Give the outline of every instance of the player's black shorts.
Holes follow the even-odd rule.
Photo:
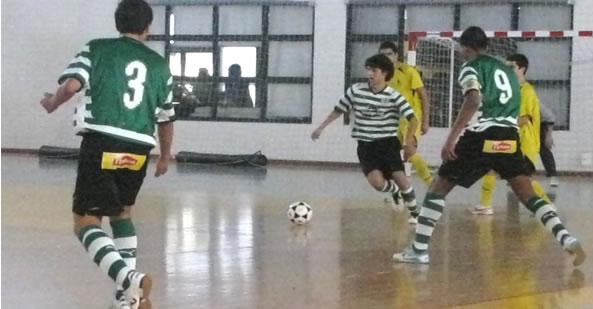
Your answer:
[[[373,142],[358,141],[357,151],[361,167],[365,175],[367,175],[373,170],[378,170],[382,172],[385,178],[389,179],[392,178],[392,173],[398,171],[404,171],[404,167],[400,153],[402,148],[396,136],[371,141]]]
[[[112,216],[117,216],[123,211],[123,207],[133,205],[145,177],[151,147],[123,141],[103,134],[93,133],[87,133],[82,138],[75,190],[73,197],[73,212],[79,215]]]
[[[520,175],[531,175],[535,169],[532,163],[520,150],[519,134],[517,130],[512,128],[492,127],[482,132],[478,132],[466,131],[456,144],[455,151],[457,155],[457,160],[443,162],[439,170],[439,175],[460,186],[468,188],[487,173],[492,170],[496,171],[502,178],[507,180]]]

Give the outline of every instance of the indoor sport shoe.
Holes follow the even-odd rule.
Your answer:
[[[494,213],[492,207],[488,207],[481,205],[479,205],[470,210],[471,214],[476,215],[493,215]]]
[[[417,212],[410,212],[410,216],[408,220],[408,223],[411,225],[416,225],[418,223],[418,219],[419,213]]]
[[[148,298],[152,287],[152,280],[150,276],[133,270],[131,270],[126,277],[126,281],[123,285],[128,287],[122,291],[126,299],[129,303],[131,309],[151,309],[152,307],[150,302]]]
[[[586,255],[579,241],[575,238],[571,236],[569,236],[564,242],[563,249],[573,256],[573,264],[574,266],[578,266],[583,263],[586,257]]]
[[[130,303],[127,301],[123,293],[123,290],[119,289],[118,288],[115,293],[112,303],[111,309],[131,309]]]
[[[397,262],[404,263],[429,264],[429,257],[427,252],[419,253],[415,252],[411,247],[399,253],[395,253],[393,256],[393,260]]]

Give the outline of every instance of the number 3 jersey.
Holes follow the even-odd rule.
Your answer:
[[[125,37],[112,39],[101,39],[93,40],[86,44],[70,63],[59,79],[60,84],[69,78],[74,78],[81,82],[84,95],[75,110],[74,125],[79,135],[91,131],[109,135],[127,141],[146,145],[155,146],[155,123],[173,121],[175,117],[172,102],[172,77],[167,63],[164,58],[137,40]]]
[[[476,58],[463,64],[460,70],[458,81],[460,85],[464,95],[471,90],[476,90],[480,92],[482,100],[477,121],[472,123],[467,129],[471,131],[480,132],[494,126],[501,127],[511,127],[518,130],[518,120],[521,102],[521,94],[520,85],[516,74],[511,67],[499,60],[491,56],[485,55],[481,55]]]

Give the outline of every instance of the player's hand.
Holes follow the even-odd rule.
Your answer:
[[[320,137],[323,130],[322,128],[317,128],[312,134],[311,136],[312,140],[316,140]]]
[[[416,153],[417,149],[417,148],[413,143],[409,143],[409,142],[403,147],[404,151],[404,160],[407,161]]]
[[[455,152],[455,143],[447,142],[446,142],[441,151],[441,158],[445,161],[449,161],[454,160],[458,157],[457,156]]]
[[[160,156],[156,167],[155,177],[158,177],[166,173],[168,169],[169,161],[169,159],[171,158],[167,157]]]
[[[57,108],[57,107],[53,99],[54,97],[54,95],[50,93],[44,93],[44,96],[40,103],[42,106],[47,112],[47,113],[51,113],[55,111]]]
[[[427,133],[429,129],[429,124],[427,122],[423,122],[421,127],[421,131],[422,135],[428,134]]]

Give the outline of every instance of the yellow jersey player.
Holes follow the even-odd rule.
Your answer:
[[[398,48],[393,42],[387,41],[381,44],[379,48],[379,52],[387,56],[394,64],[394,78],[387,84],[403,95],[412,107],[419,124],[415,133],[415,143],[414,148],[417,148],[419,138],[428,132],[429,128],[430,101],[419,73],[415,68],[398,60]],[[428,186],[433,182],[432,175],[425,160],[417,153],[406,159],[411,162],[422,181]],[[405,142],[403,133],[407,132],[408,125],[408,121],[404,119],[400,121],[398,138],[403,145]]]
[[[535,166],[540,149],[540,131],[541,117],[539,100],[533,86],[526,81],[526,74],[529,64],[527,57],[521,54],[514,54],[507,57],[507,62],[513,69],[519,79],[521,90],[521,101],[520,116],[518,120],[520,129],[521,151]],[[473,209],[472,213],[478,215],[493,215],[492,203],[494,192],[496,185],[496,173],[490,173],[483,178],[481,198],[481,204]],[[551,202],[541,185],[535,181],[532,181],[533,188],[537,195],[545,200],[549,203]]]

